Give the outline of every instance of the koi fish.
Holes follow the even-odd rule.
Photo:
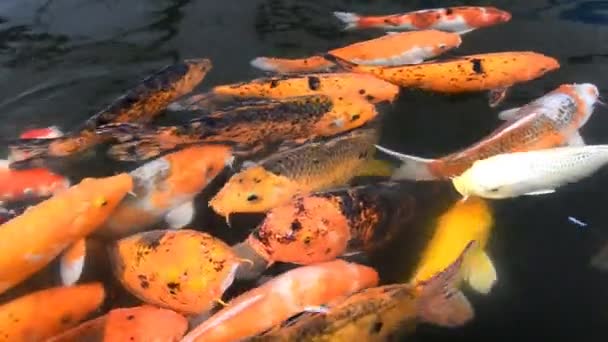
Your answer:
[[[426,281],[406,284],[395,284],[365,289],[327,304],[322,312],[307,312],[260,335],[246,340],[250,342],[259,341],[388,341],[406,333],[411,333],[419,322],[425,322],[449,328],[460,327],[473,319],[474,311],[467,298],[455,286],[463,261],[470,251],[473,241],[465,247],[461,255],[446,268]]]
[[[436,57],[461,45],[461,37],[457,34],[433,30],[415,32],[405,32],[385,35],[381,37],[349,45],[341,48],[330,50],[328,53],[356,64],[378,66],[390,66],[422,63],[425,60]],[[266,71],[285,73],[299,73],[327,71],[336,65],[321,56],[314,56],[300,59],[291,59],[260,57],[254,59],[249,63],[254,67]]]
[[[124,124],[103,126],[98,131],[118,138],[122,143],[111,147],[108,153],[112,158],[120,160],[144,160],[158,155],[164,151],[170,150],[186,144],[194,144],[206,142],[227,142],[231,144],[237,144],[240,151],[250,149],[252,153],[260,150],[269,145],[285,141],[301,142],[319,137],[332,136],[358,127],[377,117],[378,113],[374,105],[363,99],[356,97],[339,98],[322,95],[310,95],[262,102],[224,111],[215,112],[190,121],[188,125],[150,128]]]
[[[9,145],[10,159],[17,167],[32,163],[32,159],[38,160],[47,158],[71,156],[85,151],[99,143],[104,142],[104,139],[95,133],[96,129],[104,124],[129,122],[146,123],[151,121],[171,103],[189,92],[201,82],[212,66],[209,59],[190,59],[166,67],[144,79],[135,87],[87,120],[80,128],[64,136],[51,139],[36,139],[18,140]]]
[[[463,6],[461,7],[455,7],[428,9],[397,14],[376,16],[365,16],[349,12],[334,12],[334,16],[346,25],[344,30],[375,28],[390,30],[420,30],[433,29],[464,34],[480,28],[492,26],[510,21],[511,17],[511,13],[492,7],[485,7]]]
[[[0,249],[2,253],[0,260],[0,294],[13,287],[49,263],[72,243],[86,236],[96,229],[99,228],[123,198],[131,189],[133,184],[130,176],[124,173],[115,176],[103,178],[86,178],[76,185],[36,205],[29,208],[21,215],[14,218],[0,226]]]
[[[553,193],[556,189],[569,183],[573,183],[590,176],[608,163],[608,145],[591,145],[587,146],[561,147],[557,148],[495,155],[489,158],[477,161],[461,175],[452,179],[452,183],[459,193],[466,197],[473,196],[495,199],[511,198],[526,195],[537,195]]]
[[[487,202],[479,198],[470,198],[465,201],[457,201],[443,213],[439,216],[433,227],[431,238],[425,246],[414,270],[409,280],[410,283],[418,283],[428,281],[438,272],[446,268],[459,254],[466,245],[472,240],[476,241],[475,246],[471,247],[467,257],[463,260],[461,270],[458,276],[458,285],[463,280],[476,291],[483,294],[488,294],[497,281],[497,273],[492,261],[485,250],[494,224],[493,213]]]
[[[284,273],[272,279],[260,286],[242,294],[229,302],[227,306],[193,329],[183,338],[182,342],[204,341],[206,342],[239,340],[256,335],[294,315],[311,308],[316,307],[335,299],[365,288],[376,286],[378,282],[378,273],[372,268],[340,260],[335,260],[329,262],[300,267]]]
[[[185,317],[173,311],[148,305],[144,305],[135,307],[115,309],[100,317],[85,322],[48,340],[47,342],[97,341],[103,342],[122,341],[177,341],[184,336],[188,327],[188,323]]]
[[[526,51],[510,51],[472,55],[441,61],[432,61],[414,65],[397,66],[389,67],[356,65],[329,53],[324,56],[349,71],[367,73],[401,87],[413,88],[442,93],[453,94],[471,92],[490,91],[489,106],[494,107],[501,103],[506,96],[509,87],[538,78],[549,72],[560,68],[559,62],[555,59],[538,53]]]
[[[21,139],[48,139],[57,138],[62,136],[65,134],[56,126],[52,126],[48,127],[31,129],[25,131],[18,137]]]
[[[55,287],[31,293],[13,300],[0,306],[0,341],[43,341],[74,326],[93,312],[104,302],[105,292],[101,283],[91,283],[72,287]],[[44,305],[45,309],[41,309],[41,305]]]
[[[236,257],[228,245],[206,233],[185,229],[180,231],[166,230],[154,230],[133,235],[118,241],[110,247],[110,257],[115,275],[129,292],[145,302],[187,314],[199,314],[212,308],[215,302],[222,302],[221,297],[227,288],[232,284],[236,270],[244,260]]]
[[[296,198],[285,205],[276,207],[270,210],[261,224],[249,235],[247,242],[252,249],[270,263],[281,262],[300,264],[309,264],[332,260],[345,253],[362,251],[371,252],[382,246],[393,237],[397,231],[406,228],[415,215],[416,200],[397,183],[386,182],[316,193],[306,196]]]
[[[193,95],[183,100],[173,103],[170,109],[175,110],[199,110],[207,107],[210,99],[215,97],[226,98],[269,98],[276,99],[300,96],[324,94],[334,97],[347,97],[360,96],[373,103],[388,102],[393,102],[399,94],[399,87],[368,74],[339,72],[341,73],[324,73],[303,75],[260,78],[245,82],[217,86],[212,89],[210,93]]]
[[[215,212],[227,218],[232,213],[243,213],[262,212],[286,203],[295,196],[326,189],[348,183],[354,177],[364,175],[388,175],[392,172],[390,167],[379,161],[373,159],[374,143],[378,141],[379,130],[375,128],[363,128],[330,139],[308,143],[295,148],[276,153],[256,163],[245,163],[245,168],[231,177],[208,204]]]
[[[44,168],[35,168],[20,170],[13,170],[9,168],[10,162],[7,160],[0,160],[0,201],[4,202],[11,201],[18,201],[30,198],[39,197],[46,197],[67,189],[70,185],[70,181],[65,177]]]
[[[438,159],[428,159],[401,154],[383,147],[376,146],[382,151],[401,160],[403,164],[393,175],[393,179],[407,179],[420,180],[447,179],[459,175],[472,166],[475,161],[488,158],[501,153],[518,152],[545,149],[564,145],[579,146],[584,143],[578,131],[589,119],[597,102],[599,93],[596,86],[588,83],[582,84],[564,84],[547,94],[522,107],[500,112],[499,117],[506,122],[489,135],[472,146]]]

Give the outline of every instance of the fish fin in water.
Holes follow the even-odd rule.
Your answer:
[[[492,108],[496,107],[501,103],[503,102],[506,97],[507,97],[509,88],[507,87],[502,87],[504,88],[499,88],[493,89],[489,91],[489,106]]]
[[[483,294],[488,294],[496,282],[497,280],[497,274],[494,266],[490,258],[481,248],[471,252],[465,263],[465,267],[466,274],[465,278],[468,284],[476,291]]]
[[[459,31],[453,33],[455,33],[461,35],[463,35],[471,32],[475,30],[477,28],[468,28],[470,29],[466,29]]]
[[[332,14],[345,25],[343,29],[344,30],[352,30],[358,28],[358,24],[360,19],[360,16],[355,13],[349,12],[344,12],[336,11]]]
[[[166,214],[165,219],[170,228],[175,229],[179,229],[187,225],[191,222],[194,217],[195,211],[193,201],[188,202],[184,203],[173,209]]]
[[[75,242],[62,253],[60,260],[60,275],[63,286],[70,286],[75,284],[79,280],[83,270],[86,256],[86,241],[84,238]]]
[[[393,166],[390,162],[384,160],[374,159],[367,159],[356,171],[356,175],[360,177],[371,176],[390,177],[393,173],[395,168]]]
[[[258,69],[265,71],[272,72],[278,72],[281,68],[275,64],[272,58],[264,57],[256,57],[250,61],[250,65],[255,68]]]
[[[391,178],[394,180],[414,180],[418,181],[429,180],[434,180],[437,178],[431,174],[429,165],[436,160],[433,159],[429,159],[403,154],[397,152],[378,145],[375,145],[378,150],[396,158],[402,162],[401,166],[396,170],[394,172]]]
[[[521,108],[522,107],[517,107],[505,110],[499,112],[498,117],[500,120],[507,121],[517,118],[519,116],[518,113]]]
[[[580,132],[576,131],[568,140],[567,145],[575,147],[576,146],[584,146],[586,145],[584,140],[582,136],[581,137]]]
[[[423,321],[445,327],[455,327],[463,325],[472,319],[474,315],[474,311],[468,300],[461,291],[454,287],[459,280],[459,276],[464,260],[472,250],[476,248],[477,242],[471,241],[465,248],[459,257],[449,266],[429,279],[418,284],[418,286],[422,286],[417,309],[419,316]]]
[[[606,243],[600,250],[600,251],[593,256],[590,261],[591,266],[594,268],[604,272],[608,272],[608,243]]]
[[[553,193],[557,190],[553,189],[543,189],[541,190],[540,190],[529,192],[522,195],[526,196],[533,196],[549,194]]]

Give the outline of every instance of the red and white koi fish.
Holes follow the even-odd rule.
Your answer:
[[[334,12],[334,15],[341,21],[346,24],[345,30],[358,29],[376,28],[388,30],[418,30],[433,29],[462,34],[470,32],[476,29],[507,22],[511,19],[511,13],[492,7],[484,7],[465,6],[461,7],[455,7],[428,9],[390,15],[366,16],[348,12]]]

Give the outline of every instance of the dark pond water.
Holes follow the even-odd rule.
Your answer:
[[[303,56],[374,36],[372,32],[344,33],[330,15],[333,10],[385,13],[451,5],[492,5],[513,12],[511,23],[469,33],[455,54],[514,50],[534,50],[556,57],[563,64],[561,69],[538,80],[515,88],[504,107],[518,106],[566,82],[594,82],[605,94],[608,90],[608,1],[458,1],[320,0],[316,1],[256,0],[1,0],[0,9],[0,137],[11,138],[29,126],[57,125],[65,129],[72,128],[142,78],[162,66],[184,58],[206,56],[213,60],[214,68],[200,88],[252,78],[261,74],[249,66],[249,61],[258,55]],[[606,341],[608,318],[608,273],[602,273],[589,267],[589,258],[608,237],[608,191],[608,172],[600,172],[593,177],[555,195],[493,202],[496,224],[490,241],[489,252],[496,265],[500,281],[489,296],[480,296],[467,291],[476,309],[476,320],[462,329],[448,330],[422,326],[415,338],[420,341],[503,341],[545,340]],[[383,144],[404,152],[430,157],[438,156],[470,144],[495,128],[498,123],[495,111],[487,107],[485,94],[449,98],[417,92],[404,92],[397,105],[389,110],[384,128]],[[588,143],[608,143],[608,109],[599,107],[582,132]],[[582,228],[568,221],[567,216],[575,216],[589,225]],[[96,173],[91,163],[78,171],[85,174]],[[388,266],[396,260],[382,260]]]

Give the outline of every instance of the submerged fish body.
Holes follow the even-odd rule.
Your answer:
[[[224,145],[201,145],[188,147],[151,161],[130,172],[134,182],[133,195],[124,198],[96,235],[108,239],[122,238],[149,228],[164,220],[171,228],[180,228],[190,223],[195,213],[193,202],[194,197],[204,189],[226,166],[231,164],[233,160],[232,149]]]
[[[34,292],[0,305],[0,341],[44,341],[76,325],[100,307],[106,295],[103,287],[99,282],[74,286],[51,288]],[[41,310],[43,304],[46,309]]]
[[[433,30],[424,30],[426,31],[396,33],[349,45],[341,48],[330,50],[329,53],[343,59],[356,64],[378,66],[387,66],[413,64],[418,64],[425,60],[438,56],[443,53],[457,47],[461,44],[461,37],[457,34]],[[283,73],[299,73],[325,71],[336,65],[321,56],[314,56],[300,59],[293,59],[258,57],[251,61],[251,65],[262,70]]]
[[[349,12],[334,12],[335,16],[344,23],[347,30],[355,29],[378,28],[388,30],[421,30],[432,29],[463,34],[481,28],[503,23],[510,21],[511,16],[508,12],[492,7],[460,6],[462,7],[434,8],[396,14],[371,16],[358,14]]]
[[[574,146],[584,144],[578,131],[585,124],[592,114],[599,95],[597,87],[592,84],[565,84],[542,97],[520,108],[502,112],[499,117],[507,121],[489,135],[473,145],[460,151],[438,159],[428,159],[401,154],[382,147],[381,150],[401,160],[404,164],[392,175],[396,179],[407,179],[420,180],[447,179],[459,175],[472,166],[475,161],[488,158],[497,154],[545,149],[566,145]]]
[[[34,158],[63,157],[70,156],[84,151],[99,143],[103,142],[105,138],[96,134],[95,130],[99,127],[106,124],[127,122],[144,123],[150,122],[171,103],[191,91],[200,83],[211,68],[211,62],[207,59],[189,59],[166,67],[144,79],[136,86],[124,95],[118,98],[108,106],[88,119],[78,130],[61,137],[50,139],[35,139],[19,140],[10,146],[10,161],[23,163],[28,160]]]
[[[230,97],[269,98],[280,98],[309,95],[322,94],[339,97],[360,96],[373,103],[384,102],[392,102],[397,96],[400,90],[397,86],[372,76],[359,73],[321,73],[297,76],[261,78],[246,82],[213,87],[211,94]]]
[[[120,174],[115,176],[95,179],[89,178],[83,180],[78,184],[36,205],[29,208],[23,213],[0,226],[0,249],[2,253],[0,260],[0,293],[13,287],[49,263],[63,250],[73,243],[85,237],[101,226],[114,209],[132,188],[133,183],[131,177],[126,174]]]
[[[133,235],[117,241],[110,249],[110,256],[115,275],[128,291],[145,302],[187,314],[199,314],[212,308],[233,281],[235,273],[242,260],[236,257],[228,245],[209,234],[187,229],[181,230],[154,230]]]
[[[23,200],[34,197],[46,197],[66,189],[70,186],[70,181],[65,177],[44,168],[34,168],[22,170],[13,170],[9,168],[9,162],[4,160],[0,160],[0,201],[6,202]]]
[[[435,92],[452,94],[470,92],[489,91],[499,89],[505,89],[515,84],[529,81],[540,77],[549,72],[559,68],[559,63],[556,59],[538,53],[527,51],[511,51],[470,55],[442,61],[434,61],[413,65],[387,67],[381,66],[368,66],[353,64],[331,54],[325,56],[338,63],[349,71],[367,73],[396,85],[407,88],[416,88]]]
[[[123,341],[176,341],[184,335],[188,327],[188,323],[185,317],[173,311],[148,305],[134,307],[113,309],[105,315],[85,322],[48,340],[47,342],[99,341],[100,342]]]
[[[296,195],[309,193],[345,184],[360,173],[365,164],[372,159],[374,151],[374,145],[378,140],[378,128],[363,128],[346,133],[337,137],[321,141],[308,143],[298,147],[277,153],[233,175],[212,199],[209,204],[217,214],[226,216],[232,213],[262,212],[287,202]]]
[[[362,289],[378,285],[378,275],[376,271],[369,267],[339,260],[334,261],[296,268],[278,276],[258,287],[246,292],[231,300],[227,306],[193,329],[185,336],[182,342],[203,341],[207,342],[240,340],[258,334],[300,312],[304,311],[308,308],[318,306]]]
[[[358,340],[378,342],[392,340],[405,333],[412,331],[419,322],[425,322],[451,328],[461,326],[470,321],[474,315],[473,309],[464,295],[454,287],[462,264],[472,246],[468,244],[457,258],[427,281],[407,284],[394,284],[364,289],[344,298],[335,300],[327,304],[322,312],[306,312],[295,318],[247,341],[354,341]]]
[[[372,252],[386,244],[400,230],[406,229],[411,220],[415,217],[416,206],[415,199],[397,183],[387,182],[315,193],[294,199],[287,204],[271,209],[267,214],[264,220],[250,235],[247,242],[257,253],[269,262],[285,262],[299,264],[309,264],[332,260],[348,252]]]
[[[117,126],[113,128],[102,128],[108,134],[127,137],[118,139],[125,142],[111,147],[109,154],[118,160],[140,160],[149,158],[167,150],[175,149],[181,145],[209,142],[216,143],[220,142],[234,144],[241,150],[257,151],[269,145],[285,141],[301,141],[338,134],[360,126],[375,118],[378,114],[374,105],[363,99],[356,97],[341,98],[322,95],[312,95],[270,101],[212,113],[193,120],[185,126],[164,127],[154,128],[133,128]]]
[[[510,153],[496,155],[486,159],[476,161],[472,166],[461,175],[452,179],[454,186],[462,196],[476,196],[494,199],[508,198],[528,195],[552,193],[558,188],[569,183],[573,183],[590,176],[608,163],[608,145],[591,145],[587,146],[572,146],[523,152]]]

